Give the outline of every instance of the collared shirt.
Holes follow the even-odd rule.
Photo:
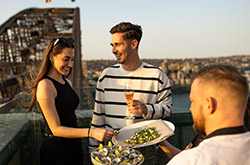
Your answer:
[[[205,137],[205,139],[200,143],[198,147],[185,151],[183,151],[174,157],[168,164],[170,165],[177,164],[175,165],[184,164],[188,164],[193,165],[197,164],[207,165],[205,164],[233,165],[237,164],[246,165],[250,165],[250,132],[243,126],[235,127],[225,128],[217,130]]]

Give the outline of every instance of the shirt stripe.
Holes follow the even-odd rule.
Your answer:
[[[139,80],[150,80],[157,81],[161,84],[163,84],[163,83],[160,79],[153,77],[136,77],[122,76],[116,76],[110,75],[106,75],[104,76],[98,81],[101,82],[106,78],[113,79],[124,79]]]

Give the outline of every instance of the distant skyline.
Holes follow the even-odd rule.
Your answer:
[[[2,24],[15,14],[25,9],[33,7],[39,8],[66,7],[73,8],[78,7],[80,8],[82,47],[82,53],[83,59],[116,59],[111,52],[110,42],[111,36],[108,32],[112,26],[123,21],[128,21],[142,26],[143,30],[143,36],[139,50],[139,54],[141,58],[151,59],[156,58],[160,59],[167,58],[202,58],[241,55],[250,55],[250,0],[209,0],[205,1],[197,0],[130,0],[123,1],[119,0],[75,0],[75,3],[70,0],[54,0],[50,3],[45,3],[45,0],[8,0],[1,3],[1,9],[0,24]]]

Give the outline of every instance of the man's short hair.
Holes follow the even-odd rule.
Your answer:
[[[122,22],[118,24],[111,28],[110,32],[111,34],[118,33],[126,33],[123,35],[124,39],[136,39],[138,42],[138,46],[142,37],[142,29],[140,25],[136,25],[129,22]]]
[[[198,79],[204,83],[204,84],[208,84],[212,83],[218,85],[216,86],[224,87],[228,89],[233,92],[236,92],[241,96],[245,98],[249,95],[249,90],[248,83],[246,77],[242,76],[240,72],[234,67],[229,65],[211,65],[213,66],[208,66],[203,68],[193,76],[191,80],[193,84],[194,79]]]

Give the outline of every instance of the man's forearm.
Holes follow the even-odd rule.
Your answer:
[[[166,140],[160,143],[160,147],[164,152],[169,159],[171,159],[176,155],[181,152],[181,150],[177,148],[172,145],[167,141]]]

